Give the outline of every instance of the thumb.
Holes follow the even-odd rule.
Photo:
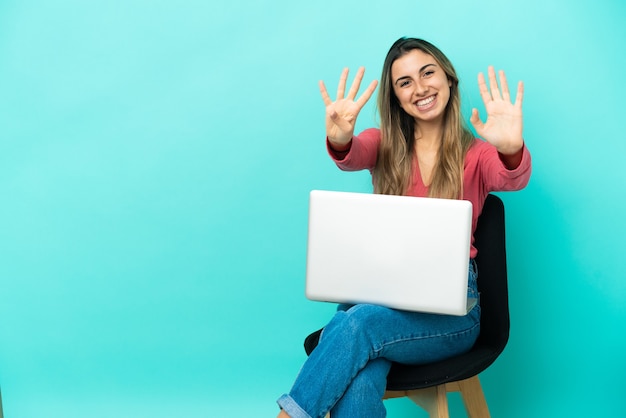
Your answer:
[[[328,116],[332,122],[341,130],[347,132],[352,131],[354,127],[352,122],[356,118],[352,115],[340,115],[336,110],[331,110],[328,112]]]
[[[482,130],[484,126],[483,122],[481,120],[480,121],[478,109],[474,108],[472,110],[471,118],[470,116],[470,121],[473,126],[476,130],[477,132],[482,131]]]

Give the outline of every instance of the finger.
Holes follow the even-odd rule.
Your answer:
[[[328,106],[332,104],[332,100],[329,95],[327,91],[326,87],[323,81],[319,80],[319,87],[321,95],[325,105]]]
[[[358,70],[354,80],[348,93],[347,99],[354,100],[357,94],[365,71],[364,67],[360,67]]]
[[[497,82],[496,75],[495,71],[493,66],[489,66],[488,69],[488,75],[491,93],[491,98],[492,96],[493,100],[501,99],[501,97]]]
[[[511,102],[510,98],[510,94],[505,74],[503,70],[500,70],[499,73],[500,81],[500,85],[502,92],[502,99],[510,103]]]
[[[515,106],[521,109],[523,100],[524,92],[524,86],[522,81],[518,82],[518,87],[516,95]]]
[[[475,107],[472,111],[470,119],[471,124],[473,125],[477,132],[478,133],[482,131],[484,125],[482,121],[480,120],[478,111]]]
[[[484,103],[486,103],[492,100],[491,94],[490,93],[487,87],[484,75],[482,72],[478,74],[478,81],[479,91],[482,98]]]
[[[363,108],[363,107],[371,97],[375,90],[377,86],[378,82],[377,80],[373,80],[356,102],[357,106],[358,104],[359,109]]]
[[[337,93],[336,100],[343,99],[344,97],[345,91],[349,70],[348,68],[344,68],[340,77],[340,81],[338,87]]]

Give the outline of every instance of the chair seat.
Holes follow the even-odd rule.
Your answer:
[[[387,384],[386,389],[392,391],[399,391],[426,388],[453,381],[466,379],[476,375],[483,371],[493,363],[502,351],[503,347],[495,347],[483,344],[479,340],[469,352],[442,361],[420,365],[409,365],[393,363],[387,378]],[[307,336],[304,344],[305,350],[308,356],[318,344],[322,329],[320,329]]]
[[[387,378],[387,390],[408,390],[425,388],[453,381],[466,379],[482,372],[496,360],[501,351],[492,347],[476,345],[472,350],[464,354],[448,359],[437,362],[421,365],[408,365],[393,363]]]

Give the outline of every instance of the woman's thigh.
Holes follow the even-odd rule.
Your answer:
[[[397,310],[375,305],[360,304],[352,306],[343,305],[339,307],[339,315],[343,316],[342,321],[347,332],[363,335],[372,353],[371,358],[382,357],[392,361],[409,364],[415,364],[426,363],[441,360],[464,352],[470,349],[479,334],[480,307],[476,307],[466,316],[441,315]]]

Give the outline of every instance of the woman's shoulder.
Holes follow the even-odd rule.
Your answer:
[[[483,151],[487,148],[489,147],[493,147],[492,145],[485,141],[479,138],[475,137],[472,142],[468,151],[479,152]]]
[[[475,138],[467,151],[464,164],[466,168],[471,167],[478,167],[496,160],[499,160],[497,149],[489,143],[479,138]]]
[[[371,127],[364,130],[360,132],[357,136],[360,138],[365,138],[380,139],[381,135],[381,133],[380,129],[375,127]]]
[[[489,143],[479,138],[474,138],[474,139],[467,151],[467,158],[478,158],[482,155],[486,153],[498,153],[495,147]]]
[[[353,137],[353,143],[357,143],[357,146],[361,146],[369,149],[377,150],[378,147],[381,141],[381,132],[379,128],[368,128]]]

